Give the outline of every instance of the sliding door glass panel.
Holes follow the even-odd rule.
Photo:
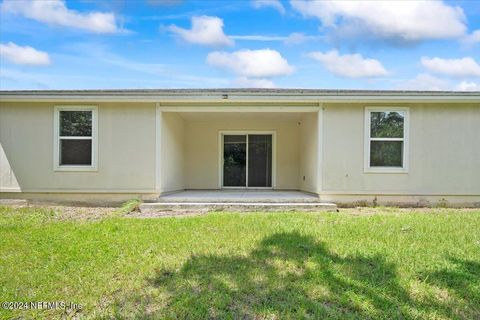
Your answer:
[[[272,135],[248,135],[248,187],[272,187]]]
[[[223,158],[224,162],[223,171],[223,186],[228,187],[246,187],[246,135],[224,135],[224,151]]]

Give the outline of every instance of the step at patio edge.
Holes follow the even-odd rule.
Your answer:
[[[164,198],[160,197],[154,202],[163,203],[187,203],[191,202],[196,203],[287,203],[319,203],[321,199],[317,198],[303,198],[283,199],[261,198],[222,198],[224,199],[213,198],[195,199],[193,202],[191,198]]]
[[[244,212],[249,211],[267,211],[265,212],[280,211],[337,211],[337,205],[333,203],[319,202],[306,202],[302,203],[294,202],[224,202],[211,202],[207,203],[203,202],[158,202],[154,203],[142,203],[139,210],[143,213],[161,212],[170,211],[184,211],[188,212],[197,211],[240,211]]]

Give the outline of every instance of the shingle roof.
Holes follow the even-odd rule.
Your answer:
[[[80,95],[109,95],[116,94],[123,95],[127,94],[142,95],[182,95],[221,94],[234,94],[247,95],[251,94],[256,95],[260,95],[264,94],[269,95],[331,95],[335,96],[350,95],[424,95],[434,96],[453,95],[463,96],[480,95],[480,91],[468,91],[464,92],[458,91],[420,91],[398,90],[356,90],[334,89],[277,89],[249,88],[242,89],[234,88],[217,88],[213,89],[109,89],[65,90],[0,90],[0,95],[67,95],[71,94]]]

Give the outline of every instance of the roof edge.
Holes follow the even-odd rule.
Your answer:
[[[108,90],[6,90],[0,91],[0,101],[101,101],[122,101],[129,102],[134,101],[145,102],[181,101],[185,102],[204,101],[220,102],[235,101],[237,102],[258,100],[263,101],[311,101],[327,102],[344,101],[452,101],[480,101],[480,91],[463,92],[455,91],[413,91],[391,90],[349,90],[303,89],[227,89],[130,89]]]
[[[0,90],[0,95],[94,95],[109,95],[113,94],[124,95],[183,95],[216,94],[259,95],[353,95],[433,95],[437,96],[448,95],[457,95],[461,96],[480,95],[480,91],[430,91],[408,90],[364,90],[330,89],[277,89],[247,88],[243,89],[237,88],[219,88],[215,89],[91,89],[69,90]]]

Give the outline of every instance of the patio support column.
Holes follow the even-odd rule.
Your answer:
[[[317,164],[316,173],[316,184],[317,194],[321,192],[323,188],[323,126],[323,112],[324,110],[323,103],[319,102],[319,106],[317,114],[317,159],[316,166]]]
[[[161,164],[162,150],[161,152],[162,146],[162,134],[163,114],[161,110],[160,103],[157,103],[155,113],[155,188],[156,192],[160,193],[162,189],[161,184],[161,180],[162,176],[161,169],[162,168]]]

